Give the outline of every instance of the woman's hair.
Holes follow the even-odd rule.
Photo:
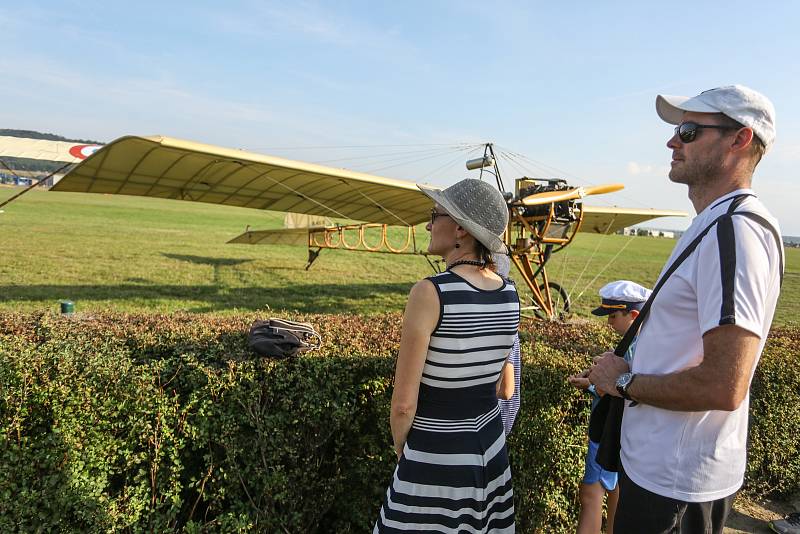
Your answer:
[[[491,251],[479,241],[475,240],[475,251],[478,258],[484,264],[480,269],[490,268],[488,269],[494,270],[494,260]]]

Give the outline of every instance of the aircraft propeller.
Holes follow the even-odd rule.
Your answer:
[[[561,190],[538,193],[527,196],[520,200],[521,204],[528,206],[532,206],[577,199],[592,195],[608,193],[618,191],[624,188],[623,184],[617,183],[615,184],[605,184],[593,186],[580,187]]]

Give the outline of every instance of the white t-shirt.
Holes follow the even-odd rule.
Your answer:
[[[631,372],[647,374],[668,374],[698,365],[703,359],[702,334],[720,325],[734,324],[758,335],[761,339],[756,364],[765,343],[779,294],[783,248],[768,229],[744,216],[733,216],[733,236],[717,225],[709,231],[695,250],[670,277],[659,292],[640,331]],[[656,494],[686,502],[702,502],[716,500],[733,494],[742,484],[745,470],[749,393],[737,410],[730,412],[723,411],[687,412],[667,410],[643,404],[625,408],[621,436],[621,460],[626,473],[634,483]],[[677,244],[665,268],[716,218],[727,211],[734,196],[753,191],[746,189],[732,192],[713,202],[697,216]],[[780,233],[777,222],[755,196],[747,196],[736,212],[755,212],[768,221]]]

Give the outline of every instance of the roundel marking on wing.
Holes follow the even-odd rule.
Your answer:
[[[101,148],[101,145],[75,145],[69,149],[69,153],[74,157],[81,160],[85,159]]]

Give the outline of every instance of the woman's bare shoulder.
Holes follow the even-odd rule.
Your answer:
[[[413,299],[418,300],[438,300],[438,294],[434,284],[430,279],[426,278],[415,283],[412,287],[409,294],[409,300]]]

